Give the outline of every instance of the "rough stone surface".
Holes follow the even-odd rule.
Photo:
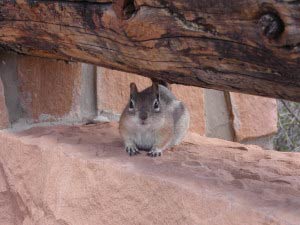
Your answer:
[[[1,163],[0,164],[0,224],[3,225],[17,225],[21,224],[22,220],[24,219],[17,204],[16,203],[16,198],[10,191],[7,182],[6,178],[4,175],[3,167]]]
[[[271,136],[266,136],[260,137],[253,139],[249,139],[244,141],[240,141],[240,143],[248,145],[250,144],[251,145],[257,145],[263,148],[268,150],[273,149],[274,149],[273,141],[274,135],[269,135]]]
[[[3,85],[0,77],[0,129],[6,128],[9,127],[10,124],[8,114],[6,105],[5,100],[4,90]]]
[[[10,53],[0,53],[0,61],[1,59],[0,68],[0,76],[3,83],[5,94],[6,103],[10,122],[13,123],[17,121],[22,115],[23,111],[20,103],[18,85],[17,67],[18,55]]]
[[[220,138],[226,140],[233,141],[234,139],[233,135],[232,120],[231,121],[229,110],[224,92],[215,90],[208,89],[204,89],[205,115],[205,123],[206,127],[205,134],[208,137]]]
[[[67,63],[63,61],[24,56],[25,57],[19,57],[18,64],[18,74],[21,103],[23,107],[28,114],[29,117],[36,121],[43,120],[53,120],[58,117],[62,117],[66,115],[71,111],[74,98],[74,92],[77,92],[80,87],[81,63]]]
[[[233,117],[233,123],[234,127],[235,137],[237,141],[244,141],[255,138],[259,137],[268,136],[273,134],[277,132],[277,107],[276,100],[268,98],[237,93],[230,93],[230,97],[232,109]]]
[[[97,93],[96,84],[97,86],[96,79],[96,66],[88,64],[82,63],[81,66],[81,81],[80,90],[76,97],[77,108],[77,112],[79,112],[79,116],[82,120],[86,118],[90,119],[95,117],[97,113]],[[74,102],[73,105],[74,107]]]
[[[147,78],[133,74],[108,69],[101,67],[97,67],[97,107],[99,112],[103,111],[105,112],[109,112],[117,114],[121,114],[121,113],[125,106],[128,101],[130,91],[129,86],[131,82],[135,82],[139,90],[142,90],[147,87],[151,85],[151,80]]]
[[[191,118],[190,122],[190,126],[189,130],[192,132],[195,132],[199,134],[204,135],[205,133],[205,127],[204,106],[204,96],[203,89],[198,87],[187,86],[181,85],[177,85],[173,84],[172,86],[171,84],[172,91],[179,100],[183,101],[189,110]]]
[[[16,55],[16,54],[3,54],[0,54],[2,62],[0,66],[0,73],[3,81],[6,94],[6,100],[8,108],[10,120],[14,127],[21,126],[24,124],[42,122],[77,122],[95,117],[96,111],[96,92],[95,79],[96,77],[95,66],[81,63],[75,63],[42,58]]]
[[[214,225],[283,224],[298,225],[300,220],[299,208],[300,204],[300,155],[296,153],[283,153],[272,151],[265,151],[259,147],[202,137],[194,133],[189,135],[182,144],[167,152],[161,158],[150,158],[143,154],[130,158],[124,150],[117,129],[117,124],[105,123],[85,126],[64,126],[35,128],[19,133],[11,133],[7,131],[0,131],[0,160],[6,181],[14,198],[18,199],[15,206],[21,216],[23,225],[35,224],[39,225],[126,224],[205,224]],[[0,213],[4,210],[2,205]]]
[[[107,113],[113,113],[117,115],[121,114],[124,108],[128,101],[130,91],[129,86],[131,82],[135,82],[137,85],[139,90],[142,90],[151,85],[152,83],[150,79],[137,75],[108,69],[99,67],[97,69],[97,102],[98,112],[103,115],[107,115]],[[205,132],[204,111],[203,105],[203,89],[195,87],[191,87],[180,85],[171,85],[172,91],[177,97],[179,99],[184,102],[190,111],[191,117],[190,131],[196,132],[200,134],[204,134]]]

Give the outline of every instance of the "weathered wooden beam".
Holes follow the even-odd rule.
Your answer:
[[[158,78],[171,82],[217,89],[241,92],[272,97],[283,98],[300,102],[300,1],[286,0],[137,0],[91,0],[87,1],[77,0],[68,1],[30,0],[0,0],[0,43],[3,49],[7,49],[26,54],[68,60],[73,60],[91,63],[102,66],[135,73],[145,76]]]

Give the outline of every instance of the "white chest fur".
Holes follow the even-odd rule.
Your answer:
[[[155,142],[155,132],[151,126],[147,125],[136,125],[136,133],[135,131],[132,135],[132,138],[135,143],[139,149],[145,149],[143,150],[150,149],[151,149]]]
[[[131,140],[135,143],[140,150],[147,150],[151,149],[157,139],[156,135],[158,134],[155,132],[157,129],[156,124],[154,123],[141,124],[138,118],[132,118],[126,122],[126,128]]]

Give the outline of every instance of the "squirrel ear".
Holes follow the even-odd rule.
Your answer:
[[[158,100],[159,100],[159,85],[158,87],[159,83],[157,82],[153,82],[152,86],[152,90]]]
[[[166,82],[168,81],[160,80],[155,78],[151,78],[152,82],[152,83],[156,83],[155,82],[163,86],[164,86],[170,90],[171,90],[171,86],[170,83]]]
[[[138,91],[137,87],[135,83],[130,83],[130,95],[131,97],[135,96],[138,92]]]

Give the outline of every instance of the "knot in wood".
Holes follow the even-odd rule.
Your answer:
[[[280,35],[284,30],[284,24],[280,17],[274,13],[266,13],[261,16],[259,20],[259,24],[261,28],[261,30],[264,36],[265,36],[268,38],[272,38],[274,39],[279,37]]]
[[[114,0],[113,3],[113,8],[118,18],[126,20],[132,17],[135,12],[136,14],[137,8],[134,0]]]

